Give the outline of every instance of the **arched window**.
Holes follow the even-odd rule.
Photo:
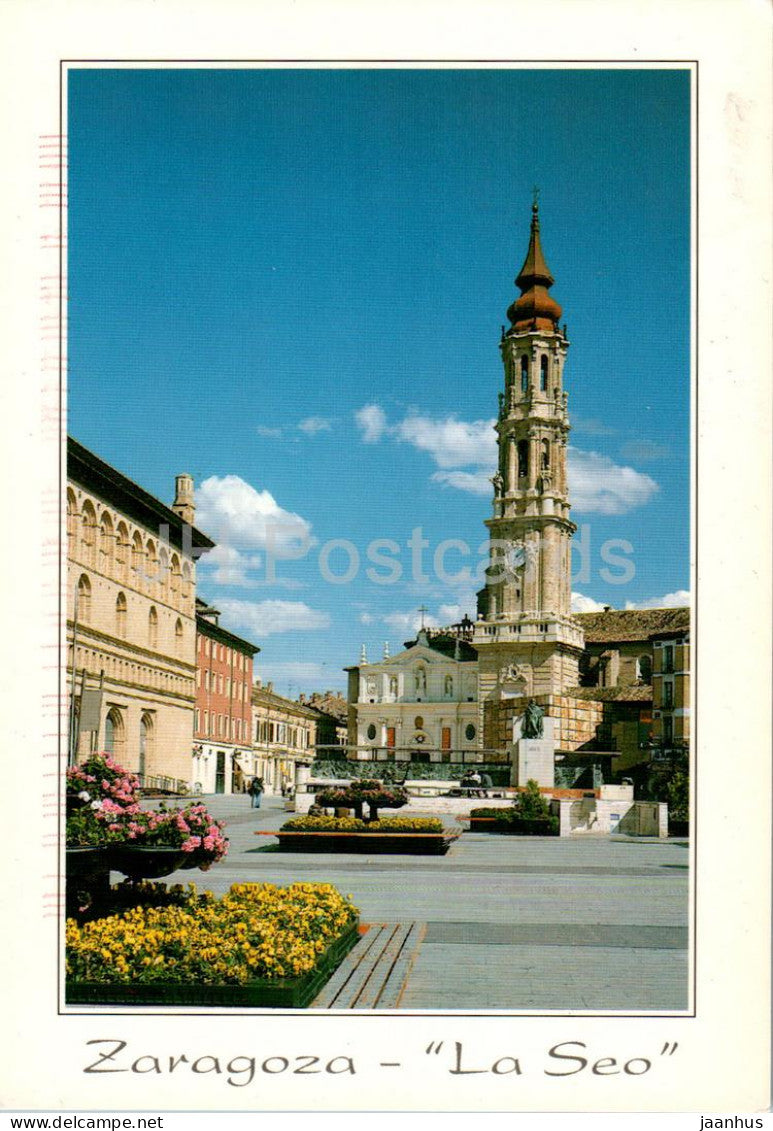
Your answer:
[[[92,567],[96,567],[96,515],[93,505],[87,500],[83,506],[81,520],[81,548],[83,561]]]
[[[521,388],[522,392],[528,391],[529,383],[529,362],[527,354],[521,354]]]
[[[112,519],[106,510],[101,516],[99,530],[99,567],[102,572],[108,575],[112,573],[114,554],[114,537]]]
[[[548,357],[543,354],[540,360],[540,387],[541,391],[547,391],[548,387]]]
[[[72,557],[75,549],[75,540],[77,533],[77,503],[74,492],[68,488],[67,495],[67,529],[68,557]]]
[[[518,478],[524,478],[528,477],[528,463],[529,445],[527,440],[520,440],[517,445],[518,457]]]
[[[541,469],[544,471],[550,471],[550,445],[548,439],[543,439],[541,442]]]
[[[176,604],[180,592],[181,582],[181,573],[179,557],[174,553],[171,558],[170,569],[170,586],[172,598],[172,603]]]
[[[78,620],[81,622],[89,622],[91,614],[91,585],[88,577],[84,574],[79,578],[78,585]]]
[[[142,538],[139,531],[135,531],[132,541],[132,556],[131,560],[132,570],[139,576],[142,572],[144,567],[145,553]]]
[[[125,638],[127,629],[127,602],[124,594],[120,592],[117,597],[116,602],[116,635],[121,638]]]
[[[158,615],[156,609],[152,606],[149,612],[148,638],[149,646],[155,649],[158,644]]]
[[[163,600],[168,602],[170,589],[170,575],[169,556],[165,548],[161,547],[159,555],[158,568],[158,580],[160,584],[160,592]]]
[[[105,721],[105,728],[104,749],[120,763],[123,757],[125,744],[125,729],[120,710],[111,707]]]
[[[129,542],[128,529],[125,523],[121,522],[118,526],[116,532],[116,572],[119,579],[123,581],[128,580],[128,570]]]
[[[148,712],[144,712],[141,717],[140,724],[139,747],[138,770],[141,782],[147,772],[147,768],[152,756],[154,741],[154,725],[152,715]]]
[[[145,551],[145,568],[146,580],[151,583],[157,582],[159,575],[159,563],[157,549],[153,540],[149,539],[146,544]]]
[[[177,618],[175,625],[175,650],[178,657],[182,656],[183,646],[183,627],[181,619]]]
[[[652,657],[646,653],[637,658],[637,679],[646,684],[652,683]]]
[[[187,602],[190,596],[192,579],[191,568],[188,562],[184,562],[182,569],[182,599]]]

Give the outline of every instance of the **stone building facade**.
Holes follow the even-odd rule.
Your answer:
[[[280,793],[284,785],[296,788],[307,780],[315,755],[317,718],[314,709],[284,697],[275,692],[272,683],[263,684],[257,679],[252,688],[252,720],[253,774],[262,778],[267,793]]]
[[[585,646],[580,665],[580,685],[587,687],[628,687],[638,684],[651,686],[655,653],[653,641],[658,634],[674,633],[678,636],[690,630],[690,608],[680,607],[632,610],[606,609],[598,612],[575,614],[575,618],[581,625],[585,639]]]
[[[654,658],[652,681],[653,685],[652,713],[653,717],[652,738],[656,747],[664,751],[688,746],[690,741],[691,702],[690,693],[690,640],[689,627],[653,634],[652,639]]]
[[[374,663],[363,663],[350,670],[350,693],[355,709],[351,717],[349,737],[350,756],[362,760],[452,763],[483,760],[478,726],[478,668],[476,651],[469,643],[437,634],[431,637],[422,630],[416,642],[397,654]]]
[[[253,679],[253,658],[260,648],[220,626],[218,610],[196,598],[197,655],[196,688],[193,753],[193,779],[204,793],[237,793],[245,790],[253,769],[252,714],[251,696]]]
[[[66,641],[71,760],[82,759],[91,749],[106,750],[148,784],[190,785],[196,673],[196,636],[195,613],[196,559],[215,544],[194,527],[193,482],[188,475],[177,476],[174,506],[168,507],[72,438],[68,439],[67,530],[67,606]]]

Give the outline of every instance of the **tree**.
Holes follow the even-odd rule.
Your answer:
[[[542,819],[550,816],[550,805],[540,791],[538,783],[535,779],[528,779],[524,793],[520,794],[516,806],[519,817],[526,819]]]

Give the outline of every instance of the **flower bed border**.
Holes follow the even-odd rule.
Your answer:
[[[266,832],[260,831],[254,835],[267,835],[277,837],[280,851],[390,854],[435,855],[445,854],[459,836],[459,832],[424,833],[408,832],[371,833],[367,832],[315,831]]]
[[[359,939],[359,920],[355,919],[323,952],[313,970],[297,978],[255,979],[242,985],[198,985],[170,983],[104,983],[68,981],[65,987],[65,1004],[70,1005],[105,1005],[222,1007],[305,1008],[310,1004]]]

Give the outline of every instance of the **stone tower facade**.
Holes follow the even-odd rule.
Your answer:
[[[538,205],[533,204],[530,237],[526,259],[515,283],[522,293],[506,312],[510,323],[500,342],[505,378],[504,392],[499,395],[498,437],[499,463],[494,482],[493,515],[487,522],[492,542],[485,586],[478,596],[478,617],[473,642],[479,653],[479,697],[482,731],[489,731],[486,706],[505,698],[555,695],[578,683],[578,662],[584,643],[581,629],[570,614],[571,592],[570,541],[576,528],[570,519],[567,471],[568,412],[562,376],[569,344],[565,328],[560,329],[561,308],[548,292],[554,281],[542,253]]]

